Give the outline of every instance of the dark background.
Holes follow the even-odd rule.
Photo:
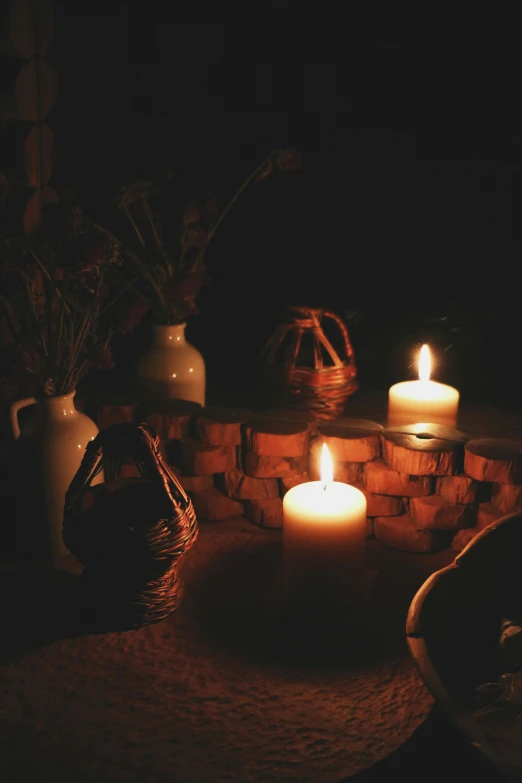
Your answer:
[[[295,145],[304,151],[303,171],[276,175],[251,188],[225,220],[207,255],[212,281],[199,298],[201,314],[189,322],[188,336],[206,357],[211,386],[230,381],[245,389],[256,383],[260,352],[288,304],[307,304],[330,308],[347,320],[357,357],[361,388],[378,389],[414,376],[411,358],[422,342],[429,341],[439,362],[434,378],[459,387],[463,400],[514,405],[522,398],[522,381],[519,377],[521,212],[520,17],[499,11],[442,17],[434,6],[413,16],[390,9],[353,10],[348,4],[324,4],[308,17],[301,2],[248,3],[243,8],[190,6],[196,17],[226,19],[220,22],[178,24],[178,5],[163,9],[160,3],[55,3],[56,29],[50,56],[59,74],[59,98],[48,121],[56,135],[55,187],[74,187],[89,213],[106,222],[111,219],[112,200],[123,182],[178,168],[212,188],[222,206],[259,161],[274,148]],[[3,59],[2,87],[13,83],[21,61]],[[132,360],[136,336],[118,347],[122,367]],[[3,128],[2,163],[13,154],[11,129]]]

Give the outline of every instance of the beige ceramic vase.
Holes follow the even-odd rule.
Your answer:
[[[136,382],[138,391],[144,396],[163,400],[174,398],[188,400],[205,406],[206,378],[205,364],[201,353],[186,340],[185,333],[186,323],[175,325],[154,325],[152,344],[138,364]]]
[[[87,443],[97,435],[99,429],[90,418],[74,407],[75,390],[69,394],[39,398],[28,398],[15,401],[10,407],[10,419],[12,431],[15,440],[12,463],[12,476],[16,499],[16,545],[18,554],[42,560],[48,560],[57,565],[67,552],[62,539],[63,512],[66,492],[81,463]],[[18,412],[29,406],[32,408],[20,422]],[[104,480],[101,472],[92,483],[98,483]]]

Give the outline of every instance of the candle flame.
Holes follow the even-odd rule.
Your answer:
[[[325,490],[329,483],[333,482],[333,464],[331,456],[327,446],[324,442],[322,448],[320,471],[321,482],[323,483]]]
[[[421,349],[420,353],[419,362],[419,380],[426,381],[430,380],[431,368],[431,359],[430,350],[427,344],[424,344]]]

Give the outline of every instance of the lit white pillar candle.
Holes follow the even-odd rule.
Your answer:
[[[365,591],[367,583],[365,564],[366,536],[366,499],[363,493],[353,486],[333,480],[333,464],[327,447],[324,443],[321,464],[321,480],[304,483],[291,488],[285,495],[283,501],[283,559],[284,593],[304,614],[313,609],[326,616],[352,606]]]
[[[388,427],[419,423],[435,423],[456,428],[459,399],[459,392],[451,386],[430,380],[431,366],[430,352],[427,345],[423,345],[420,353],[419,364],[419,380],[398,383],[389,388],[388,413]]]

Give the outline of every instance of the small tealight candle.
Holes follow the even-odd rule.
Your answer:
[[[431,366],[431,357],[428,345],[423,345],[420,353],[419,364],[419,380],[398,383],[389,388],[388,413],[388,427],[420,423],[435,423],[456,428],[459,399],[459,394],[458,390],[448,385],[430,380]]]
[[[327,446],[323,444],[320,479],[295,486],[286,493],[283,500],[283,560],[284,588],[287,598],[290,593],[295,606],[299,605],[303,612],[316,610],[325,615],[352,606],[364,591],[367,580],[365,568],[366,528],[366,499],[363,493],[353,486],[333,480],[333,465]]]

